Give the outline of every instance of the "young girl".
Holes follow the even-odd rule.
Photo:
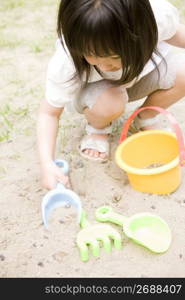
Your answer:
[[[41,104],[37,127],[38,145],[41,166],[42,186],[49,189],[53,189],[58,181],[68,185],[68,179],[53,162],[59,119],[64,108],[68,103],[72,103],[77,111],[83,114],[87,121],[86,134],[83,138],[79,147],[80,154],[89,159],[104,161],[109,157],[109,137],[112,127],[112,122],[121,116],[124,112],[126,103],[146,97],[142,106],[148,106],[153,105],[167,108],[185,96],[185,57],[178,62],[177,57],[171,50],[171,45],[178,47],[185,48],[185,26],[179,23],[178,13],[175,7],[165,0],[61,0],[58,15],[58,26],[57,30],[59,38],[56,51],[48,66],[46,90],[46,99]],[[133,125],[136,130],[143,130],[157,127],[157,117],[155,112],[151,110],[146,110],[141,112]]]

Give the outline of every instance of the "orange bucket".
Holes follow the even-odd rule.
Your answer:
[[[175,191],[181,185],[181,166],[185,166],[185,149],[183,137],[180,127],[172,114],[159,107],[153,106],[144,107],[137,110],[130,116],[123,128],[119,142],[120,143],[116,150],[115,157],[117,165],[127,173],[131,185],[134,189],[144,193],[161,194],[169,194]],[[127,138],[128,129],[131,123],[137,114],[146,109],[152,109],[157,111],[166,115],[175,131],[176,134],[162,130],[148,130],[139,132]],[[154,167],[150,168],[148,167],[153,165]],[[156,168],[155,165],[159,165]]]

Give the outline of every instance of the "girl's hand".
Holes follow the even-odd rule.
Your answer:
[[[69,177],[63,174],[62,168],[59,168],[53,161],[51,162],[41,166],[41,183],[43,187],[50,190],[55,188],[57,184],[57,183],[61,183],[66,186],[64,187],[70,188],[70,186]]]

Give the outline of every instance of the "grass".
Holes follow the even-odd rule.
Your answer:
[[[26,119],[28,115],[29,110],[28,106],[15,109],[13,109],[9,106],[11,105],[6,104],[0,111],[0,142],[10,141],[14,132],[15,126],[16,123],[21,121],[23,118]]]
[[[19,8],[24,6],[26,1],[24,0],[1,0],[0,9],[0,11],[4,11],[11,10],[17,8]]]
[[[8,36],[8,37],[3,34],[0,34],[0,48],[10,48],[12,49],[17,47],[21,45],[22,45],[22,41],[15,37],[12,37]]]
[[[1,0],[0,5],[0,11],[9,11],[21,8],[29,8],[29,7],[33,9],[33,8],[38,9],[39,7],[51,5],[50,6],[56,5],[54,4],[60,1],[58,0]]]
[[[47,51],[47,49],[51,49],[51,45],[53,47],[54,44],[56,39],[56,34],[54,33],[50,33],[48,34],[43,36],[39,39],[35,41],[28,42],[27,45],[29,45],[29,47],[31,52],[36,54],[41,52],[46,53]]]
[[[56,37],[56,13],[59,0],[0,0],[0,17],[1,21],[0,28],[0,63],[2,76],[0,94],[1,101],[0,114],[0,143],[4,143],[14,139],[18,136],[28,136],[33,135],[33,130],[35,130],[36,115],[39,104],[44,94],[46,65],[53,50]],[[43,78],[41,82],[41,75]]]
[[[183,0],[169,0],[169,2],[170,2],[178,8],[180,15],[183,21],[185,17],[185,1]]]

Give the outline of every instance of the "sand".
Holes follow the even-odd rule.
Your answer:
[[[123,234],[122,228],[116,225],[111,225],[122,235],[122,249],[118,250],[113,247],[111,253],[107,253],[101,247],[100,256],[95,258],[89,249],[89,259],[86,263],[81,261],[76,243],[77,234],[80,230],[75,211],[71,208],[61,208],[54,212],[50,220],[49,230],[44,229],[41,213],[41,201],[47,191],[41,187],[39,165],[36,144],[36,121],[39,104],[44,96],[45,73],[49,57],[53,51],[52,46],[53,37],[48,42],[47,35],[52,36],[54,29],[55,8],[52,1],[48,1],[41,5],[37,11],[35,7],[20,7],[13,10],[7,10],[5,15],[2,11],[0,18],[5,26],[4,30],[6,34],[11,33],[23,42],[15,46],[4,45],[1,50],[3,77],[1,81],[1,113],[0,117],[1,133],[3,129],[7,129],[8,137],[1,141],[0,150],[0,277],[123,277],[185,277],[185,236],[184,232],[185,220],[185,169],[182,167],[182,178],[180,186],[173,194],[163,196],[141,193],[132,189],[125,172],[118,168],[114,159],[115,150],[118,144],[119,130],[115,129],[115,133],[111,139],[111,158],[107,163],[101,164],[83,159],[77,151],[77,146],[84,133],[85,122],[82,116],[76,113],[65,111],[61,124],[60,132],[57,143],[56,158],[65,158],[69,163],[72,188],[80,197],[83,207],[87,213],[90,224],[96,223],[95,216],[95,210],[102,205],[109,205],[117,212],[128,217],[136,213],[145,212],[153,213],[163,218],[169,225],[172,235],[172,242],[167,252],[162,254],[156,254],[136,244]],[[170,108],[176,118],[185,133],[185,121],[184,117],[185,99]],[[133,110],[133,106],[128,105],[124,118],[126,119]],[[6,24],[6,18],[10,19],[13,15],[13,24]],[[51,18],[46,20],[43,15],[50,13]],[[33,49],[34,41],[39,43]],[[44,26],[38,26],[42,22],[46,22]],[[11,124],[7,125],[6,117]]]

